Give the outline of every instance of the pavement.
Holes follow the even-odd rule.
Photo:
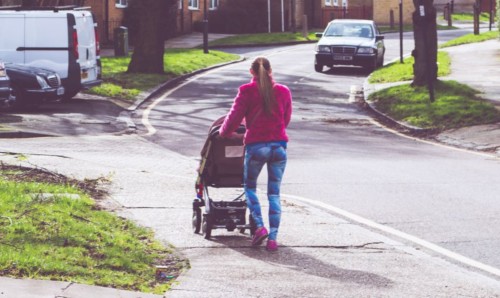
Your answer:
[[[197,162],[159,148],[147,147],[132,136],[122,136],[119,142],[130,142],[139,148],[133,152],[123,152],[131,157],[126,166],[115,151],[108,165],[98,161],[88,161],[103,171],[115,173],[114,181],[117,185],[112,198],[122,204],[147,185],[151,200],[155,196],[172,198],[172,206],[162,209],[161,215],[147,208],[129,209],[133,218],[149,217],[158,218],[159,225],[153,227],[161,239],[167,239],[177,247],[183,247],[183,253],[191,259],[191,268],[178,278],[176,286],[164,296],[65,282],[0,277],[0,298],[83,297],[135,298],[142,297],[316,297],[500,297],[500,284],[498,280],[454,264],[368,230],[359,225],[334,216],[326,210],[284,198],[283,204],[287,214],[287,220],[282,223],[283,243],[294,243],[282,247],[277,255],[270,255],[259,249],[252,249],[249,245],[242,245],[240,238],[228,236],[218,238],[208,244],[210,249],[205,248],[207,241],[198,237],[194,240],[189,227],[180,227],[174,231],[164,228],[179,222],[190,222],[190,212],[179,212],[178,208],[190,210],[185,198],[186,191],[192,192],[192,181],[182,181],[182,175],[190,176]],[[450,53],[452,62],[452,74],[445,79],[453,79],[480,90],[485,98],[500,107],[500,91],[498,81],[500,74],[500,41],[492,40],[478,44],[464,45],[446,49]],[[446,131],[435,137],[439,141],[453,146],[500,155],[500,123]],[[41,153],[51,149],[40,148],[41,154],[30,157],[30,162],[48,168],[56,168],[60,174],[74,175],[75,168],[84,168],[80,158],[69,159]],[[166,47],[194,47],[202,44],[202,34],[194,34],[171,40]],[[112,138],[100,137],[102,145],[96,146],[84,137],[80,142],[89,142],[85,150],[92,151],[94,158],[108,154],[105,142],[117,142]],[[144,162],[133,171],[126,172],[135,151],[152,160]],[[170,183],[158,183],[150,188],[151,178],[154,173],[168,176]],[[364,85],[365,96],[387,85]],[[303,230],[314,230],[323,237],[298,237]],[[21,162],[11,155],[0,157],[3,162]],[[60,155],[77,155],[80,148],[75,148]],[[97,174],[90,172],[77,173],[83,177],[90,177]],[[235,274],[242,276],[246,281],[230,278]],[[23,139],[21,145],[30,145],[30,139]],[[113,55],[109,50],[103,50],[103,55]],[[224,37],[210,34],[211,39]],[[292,288],[296,295],[288,294]],[[158,155],[163,161],[158,165]],[[397,269],[404,265],[404,272]],[[134,177],[134,182],[129,181],[130,177]],[[164,173],[176,173],[170,176]]]

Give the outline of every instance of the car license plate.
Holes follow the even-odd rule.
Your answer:
[[[334,60],[343,61],[349,61],[353,60],[353,56],[345,55],[334,55]]]
[[[65,91],[64,87],[59,87],[57,90],[57,94],[58,96],[63,95],[64,95]]]
[[[87,79],[88,77],[88,72],[86,71],[82,71],[81,74],[81,79]]]

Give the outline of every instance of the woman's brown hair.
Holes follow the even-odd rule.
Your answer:
[[[258,80],[258,84],[259,92],[263,99],[264,110],[268,115],[272,114],[273,107],[275,103],[275,97],[273,87],[273,82],[271,76],[271,68],[269,60],[263,57],[257,57],[253,62],[251,68],[253,72],[254,76],[256,76]]]

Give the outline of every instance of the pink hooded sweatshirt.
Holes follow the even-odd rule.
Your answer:
[[[275,93],[276,103],[272,114],[270,115],[264,112],[263,100],[259,93],[257,80],[254,76],[250,83],[240,86],[238,93],[229,112],[224,121],[219,132],[220,136],[227,137],[238,128],[244,118],[246,125],[246,132],[244,138],[244,143],[249,144],[262,142],[281,141],[288,142],[288,137],[286,133],[286,128],[290,122],[292,110],[292,99],[290,90],[286,86],[279,84],[273,82],[273,88]]]

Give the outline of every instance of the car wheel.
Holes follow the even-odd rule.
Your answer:
[[[316,72],[320,72],[320,74],[323,70],[323,68],[324,66],[320,64],[315,64],[314,67]]]
[[[9,105],[10,105],[9,109],[16,110],[22,110],[36,108],[40,106],[38,105],[40,104],[27,101],[24,95],[17,86],[13,86],[12,89],[12,99]]]
[[[382,67],[384,64],[384,55],[382,55],[382,56],[378,63],[378,67]]]

